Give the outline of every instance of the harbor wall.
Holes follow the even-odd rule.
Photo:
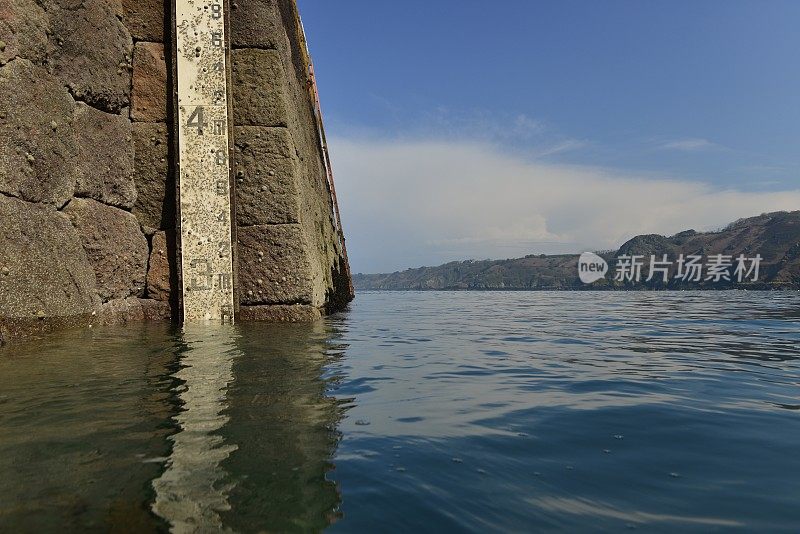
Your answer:
[[[169,3],[162,0],[0,0],[0,342],[54,328],[144,320],[164,320],[177,317],[178,255],[176,240],[176,197]],[[234,0],[230,12],[239,295],[241,320],[308,321],[342,308],[353,296],[345,248],[320,132],[321,120],[314,103],[312,73],[295,0]]]

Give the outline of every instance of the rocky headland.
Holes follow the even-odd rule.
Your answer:
[[[516,259],[451,262],[440,266],[419,268],[387,274],[355,274],[354,281],[357,290],[560,290],[615,289],[727,289],[734,288],[767,290],[774,289],[800,289],[800,211],[770,213],[739,220],[719,231],[711,232],[684,231],[670,237],[654,234],[637,236],[622,245],[619,250],[597,252],[610,266],[606,277],[592,284],[583,284],[578,275],[578,255],[532,255]],[[719,255],[731,258],[733,264],[728,270],[728,279],[706,280],[706,275],[699,281],[679,279],[677,260],[682,256],[702,256],[705,262]],[[643,264],[641,280],[615,280],[619,258],[641,256]],[[749,258],[761,255],[758,280],[748,279],[739,282],[735,272],[735,259],[742,255]],[[665,254],[673,263],[665,282],[661,274],[647,282],[651,255],[661,260]]]

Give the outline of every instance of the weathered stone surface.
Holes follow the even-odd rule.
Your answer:
[[[123,325],[132,322],[143,322],[144,316],[141,300],[137,298],[116,298],[102,304],[100,310],[95,319],[94,323],[101,326],[116,325]]]
[[[45,4],[51,20],[50,57],[54,74],[60,78],[75,98],[98,108],[112,112],[118,112],[129,105],[130,81],[130,65],[132,49],[132,41],[130,35],[118,18],[120,7],[117,2],[110,0],[46,0]]]
[[[289,112],[287,127],[291,133],[299,164],[296,179],[300,202],[300,220],[308,245],[307,255],[311,266],[311,278],[313,282],[313,296],[312,303],[316,306],[325,306],[328,311],[338,309],[353,297],[349,282],[349,268],[346,261],[340,261],[344,254],[343,245],[337,234],[338,230],[332,216],[333,208],[319,141],[317,127],[309,85],[310,78],[308,72],[309,62],[295,0],[278,0],[287,39],[279,44],[278,49],[284,64],[286,95]]]
[[[167,70],[165,60],[163,44],[151,42],[140,42],[135,45],[133,60],[133,69],[131,118],[136,121],[149,122],[165,122],[167,115],[167,99],[168,95],[167,80]]]
[[[108,302],[104,303],[97,314],[93,319],[92,324],[105,326],[112,325],[122,325],[136,322],[149,321],[158,321],[169,320],[171,316],[171,309],[169,303],[146,299],[142,299],[131,297],[122,299],[115,299]]]
[[[165,4],[164,0],[122,0],[123,14],[123,22],[133,38],[140,41],[164,42],[164,33],[165,21],[164,10]]]
[[[300,119],[296,127],[291,129],[300,162],[297,181],[299,191],[301,222],[308,244],[308,254],[311,259],[311,271],[314,282],[313,303],[318,306],[324,305],[330,310],[339,309],[353,298],[353,294],[349,287],[349,269],[346,262],[341,262],[343,251],[335,223],[334,209],[317,138],[312,134],[314,125],[313,119],[309,116],[305,119]],[[341,279],[347,279],[347,283],[343,284]]]
[[[306,243],[300,226],[295,224],[254,226],[238,229],[239,281],[240,302],[244,305],[271,304],[312,304],[312,299],[310,274]]]
[[[95,276],[79,238],[68,218],[51,206],[29,203],[16,199],[0,196],[0,287],[0,317],[20,318],[70,316],[90,313],[97,302],[94,294],[95,286]]]
[[[331,288],[336,286],[333,275],[338,268],[337,263],[342,253],[333,217],[333,207],[327,182],[325,169],[320,158],[318,145],[314,139],[299,132],[295,135],[293,131],[293,137],[296,141],[300,162],[297,180],[300,200],[301,224],[308,241],[308,254],[311,259],[312,278],[314,282],[314,304],[320,306],[324,303],[331,303],[340,299],[331,293]],[[302,122],[300,128],[309,129],[312,125]]]
[[[149,250],[147,242],[135,217],[128,212],[88,199],[75,198],[67,206],[64,211],[75,227],[94,271],[97,281],[97,293],[104,302],[113,299],[126,298],[130,296],[140,297],[144,295],[144,291]]]
[[[231,16],[231,38],[234,47],[267,48],[276,48],[282,36],[285,40],[279,9],[275,0],[238,0],[232,5]]]
[[[26,341],[50,334],[54,332],[91,326],[94,316],[90,313],[83,313],[79,315],[48,316],[42,317],[9,317],[0,315],[0,347],[9,344]]]
[[[133,207],[136,197],[136,189],[133,177],[134,171],[134,152],[131,122],[127,117],[103,112],[78,102],[74,118],[74,128],[78,143],[77,181],[75,194],[92,198],[111,205],[129,209]]]
[[[72,124],[74,103],[65,89],[43,69],[24,59],[16,59],[0,69],[0,191],[29,201],[51,203],[61,207],[73,195],[77,171],[77,146]]]
[[[167,321],[171,319],[172,313],[171,303],[149,299],[140,299],[141,306],[142,304],[143,317],[145,321]]]
[[[300,220],[298,192],[295,182],[297,171],[297,162],[291,137],[286,128],[236,127],[235,134],[236,195],[237,199],[236,212],[238,224],[244,226],[267,224],[296,223]]]
[[[165,124],[153,123],[133,123],[133,132],[135,155],[135,170],[134,177],[137,193],[137,197],[133,212],[143,225],[157,229],[173,228],[175,219],[175,187],[169,163],[168,131]]]
[[[279,53],[274,50],[250,49],[233,50],[233,111],[234,123],[239,126],[286,126],[289,121],[288,115],[287,94],[284,71]]]
[[[169,302],[171,297],[171,282],[173,253],[176,249],[176,245],[174,232],[157,231],[152,237],[151,250],[147,278],[147,297],[155,300]]]
[[[238,319],[242,321],[265,322],[290,322],[295,323],[312,322],[321,318],[322,314],[319,308],[309,305],[269,305],[265,306],[241,306]]]
[[[27,59],[40,65],[45,57],[48,42],[47,33],[49,29],[49,19],[45,11],[32,0],[4,0],[0,10],[0,54],[0,67],[16,57]]]

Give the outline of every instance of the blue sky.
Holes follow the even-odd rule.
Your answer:
[[[316,67],[354,271],[392,270],[462,258],[511,257],[530,253],[579,252],[583,249],[612,248],[641,231],[669,233],[686,228],[713,229],[737,218],[777,209],[800,209],[800,72],[795,55],[800,48],[800,1],[655,1],[406,0],[402,2],[354,0],[299,0],[300,7]],[[628,197],[634,213],[623,215],[619,197]],[[656,210],[639,209],[648,202]]]

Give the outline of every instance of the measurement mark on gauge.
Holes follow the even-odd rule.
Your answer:
[[[229,48],[227,44],[226,9],[223,0],[174,0],[175,63],[177,90],[178,181],[182,301],[183,323],[214,321],[232,322],[235,308],[234,281],[234,236],[232,215],[232,192],[230,147],[231,143],[228,79]]]

